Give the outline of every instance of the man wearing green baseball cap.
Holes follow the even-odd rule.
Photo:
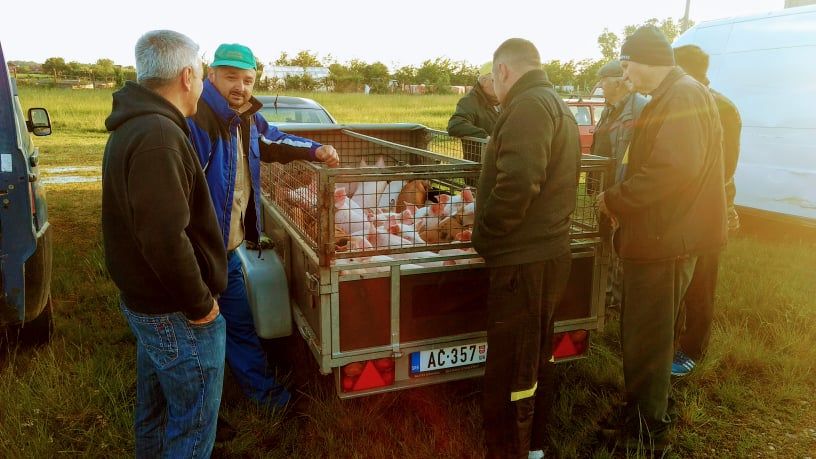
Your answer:
[[[258,244],[261,232],[261,196],[260,161],[285,163],[295,160],[320,161],[333,168],[340,164],[338,154],[332,146],[284,133],[269,125],[259,112],[262,105],[252,94],[256,78],[256,60],[251,50],[242,44],[222,44],[216,50],[196,113],[188,119],[192,142],[205,172],[216,215],[228,254],[228,285],[218,300],[227,325],[226,359],[243,392],[262,406],[285,406],[291,398],[289,392],[275,380],[255,330],[241,264],[236,250],[245,240]]]

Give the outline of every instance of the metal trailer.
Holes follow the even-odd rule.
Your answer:
[[[440,250],[470,248],[470,242],[450,241],[450,234],[428,245],[376,247],[364,253],[342,246],[350,240],[335,229],[335,187],[350,187],[359,182],[426,180],[430,185],[429,199],[434,200],[440,193],[455,195],[475,186],[480,170],[480,162],[484,139],[454,139],[443,132],[412,124],[388,124],[380,125],[288,125],[282,129],[335,147],[341,156],[341,167],[333,169],[300,160],[284,165],[274,163],[262,165],[264,231],[272,238],[287,275],[293,321],[324,374],[334,373],[338,394],[342,399],[483,375],[486,353],[486,301],[489,272],[475,253],[429,254]],[[579,192],[572,228],[572,273],[563,302],[556,312],[554,351],[557,362],[580,358],[588,351],[590,333],[603,327],[609,247],[600,224],[593,194],[605,188],[611,165],[605,158],[583,156]],[[386,161],[385,167],[360,167],[361,158],[372,164],[380,155]]]

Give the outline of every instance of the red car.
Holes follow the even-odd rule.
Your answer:
[[[596,126],[600,119],[605,106],[604,100],[596,98],[587,99],[579,98],[564,99],[576,119],[579,128],[581,152],[587,155],[590,151]]]

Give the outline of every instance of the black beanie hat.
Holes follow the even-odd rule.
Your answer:
[[[642,26],[626,39],[621,49],[620,61],[627,60],[647,65],[664,66],[675,66],[674,54],[670,44],[663,33],[654,26]]]
[[[707,73],[709,65],[709,55],[702,50],[699,46],[693,45],[685,45],[674,49],[675,60],[677,65],[681,67],[688,74],[703,84],[708,85],[709,81],[707,77]]]

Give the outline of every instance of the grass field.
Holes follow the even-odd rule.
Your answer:
[[[669,457],[811,457],[816,455],[816,281],[816,243],[813,238],[779,236],[773,227],[762,233],[743,234],[733,239],[723,257],[712,341],[708,356],[691,376],[675,383],[676,422],[670,434],[675,447]],[[0,356],[0,457],[131,457],[133,442],[131,419],[135,394],[134,341],[117,307],[117,291],[106,274],[100,242],[100,183],[49,184],[48,191],[50,220],[55,232],[52,293],[56,307],[56,334],[51,345],[36,349],[12,349]],[[482,444],[479,381],[466,381],[341,402],[336,398],[330,378],[319,377],[307,360],[299,365],[308,376],[300,391],[308,399],[305,414],[285,421],[280,413],[261,412],[245,400],[228,376],[221,410],[239,430],[238,438],[214,451],[215,457],[482,457]],[[555,418],[551,437],[564,457],[614,457],[595,438],[596,424],[621,398],[622,377],[616,320],[612,319],[603,335],[595,338],[589,359],[560,366]],[[51,137],[35,139],[41,150],[41,164],[45,172],[56,167],[81,167],[68,174],[92,177],[98,175],[106,136],[103,122],[110,109],[110,92],[20,89],[24,107],[46,106],[52,114],[56,131]],[[380,96],[313,94],[341,122],[420,122],[431,127],[444,128],[457,96]]]

